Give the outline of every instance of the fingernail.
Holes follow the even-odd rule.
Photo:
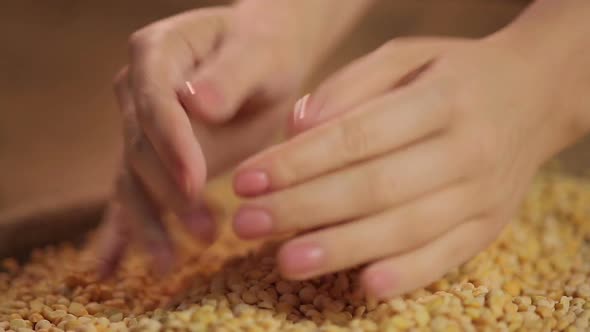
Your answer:
[[[234,230],[241,238],[254,238],[269,235],[272,231],[273,222],[269,213],[260,208],[248,207],[242,207],[237,212],[234,219]]]
[[[218,90],[209,82],[201,82],[193,83],[189,81],[185,81],[184,87],[180,93],[180,98],[182,103],[189,112],[198,112],[200,110],[208,113],[221,108],[223,101],[222,97]]]
[[[279,256],[279,261],[281,272],[286,276],[296,278],[306,278],[311,276],[323,266],[325,265],[325,252],[322,247],[312,242],[295,240],[286,244],[280,249]]]
[[[186,88],[185,92],[189,95],[195,95],[196,93],[196,92],[191,82],[189,81],[185,81],[185,86]]]
[[[270,181],[268,176],[265,172],[261,171],[251,171],[249,170],[240,172],[236,175],[234,183],[234,188],[237,194],[240,195],[248,196],[261,194],[268,190],[270,186]]]
[[[293,117],[293,121],[296,126],[303,123],[312,117],[311,116],[311,115],[308,111],[308,103],[310,95],[311,94],[307,94],[301,98],[296,102],[294,106]]]
[[[216,226],[209,210],[205,207],[201,207],[201,208],[186,214],[180,218],[185,224],[190,232],[196,237],[207,243],[213,242],[215,238]]]
[[[389,297],[393,293],[395,284],[395,276],[389,268],[377,266],[373,266],[366,269],[362,276],[362,283],[363,287],[368,295],[381,299]]]

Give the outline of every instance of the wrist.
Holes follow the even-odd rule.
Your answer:
[[[538,0],[511,24],[488,38],[490,41],[501,44],[505,49],[523,60],[524,65],[530,68],[529,73],[542,83],[545,107],[549,113],[548,119],[555,119],[556,145],[550,150],[554,154],[572,144],[590,131],[590,100],[586,97],[590,88],[590,40],[586,39],[590,31],[590,2],[575,0],[554,1],[550,0]]]

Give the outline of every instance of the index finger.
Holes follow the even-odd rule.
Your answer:
[[[441,101],[440,90],[424,84],[402,89],[386,94],[360,106],[335,121],[328,122],[264,152],[243,163],[238,169],[234,182],[236,193],[247,196],[257,195],[270,191],[279,190],[297,184],[356,162],[367,160],[389,152],[433,134],[444,127],[448,120],[448,112]]]
[[[129,72],[134,101],[136,105],[138,118],[145,133],[160,158],[187,197],[193,197],[201,191],[206,178],[206,165],[200,145],[195,138],[190,120],[178,99],[177,88],[194,67],[195,63],[214,48],[222,28],[223,21],[220,17],[220,10],[213,10],[188,13],[148,27],[131,37],[131,64]]]

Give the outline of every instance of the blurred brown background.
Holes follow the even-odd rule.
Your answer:
[[[15,253],[24,248],[51,240],[65,238],[96,221],[105,198],[108,194],[116,163],[119,141],[118,117],[111,91],[111,78],[126,61],[126,41],[129,34],[148,23],[181,11],[199,6],[221,4],[221,1],[155,0],[114,0],[92,1],[58,0],[7,0],[0,5],[0,150],[0,256]],[[362,24],[330,59],[318,78],[395,36],[425,34],[482,36],[494,31],[508,22],[525,6],[526,1],[508,0],[387,1],[382,0]],[[579,160],[580,149],[569,155]]]

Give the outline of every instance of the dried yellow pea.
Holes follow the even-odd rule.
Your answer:
[[[134,251],[113,279],[98,283],[88,268],[94,262],[91,250],[80,250],[66,244],[34,250],[28,263],[21,265],[14,259],[3,260],[0,279],[0,331],[42,331],[49,332],[72,331],[159,331],[163,330],[228,331],[471,331],[535,331],[540,330],[581,331],[590,329],[590,225],[590,181],[559,174],[540,174],[534,182],[518,216],[493,245],[464,265],[451,271],[442,279],[425,288],[388,301],[365,300],[358,292],[359,273],[357,269],[306,281],[295,282],[280,278],[273,255],[276,245],[269,245],[252,251],[253,246],[239,241],[227,232],[217,244],[203,254],[181,250],[181,268],[166,279],[158,279],[145,268],[144,257]]]

